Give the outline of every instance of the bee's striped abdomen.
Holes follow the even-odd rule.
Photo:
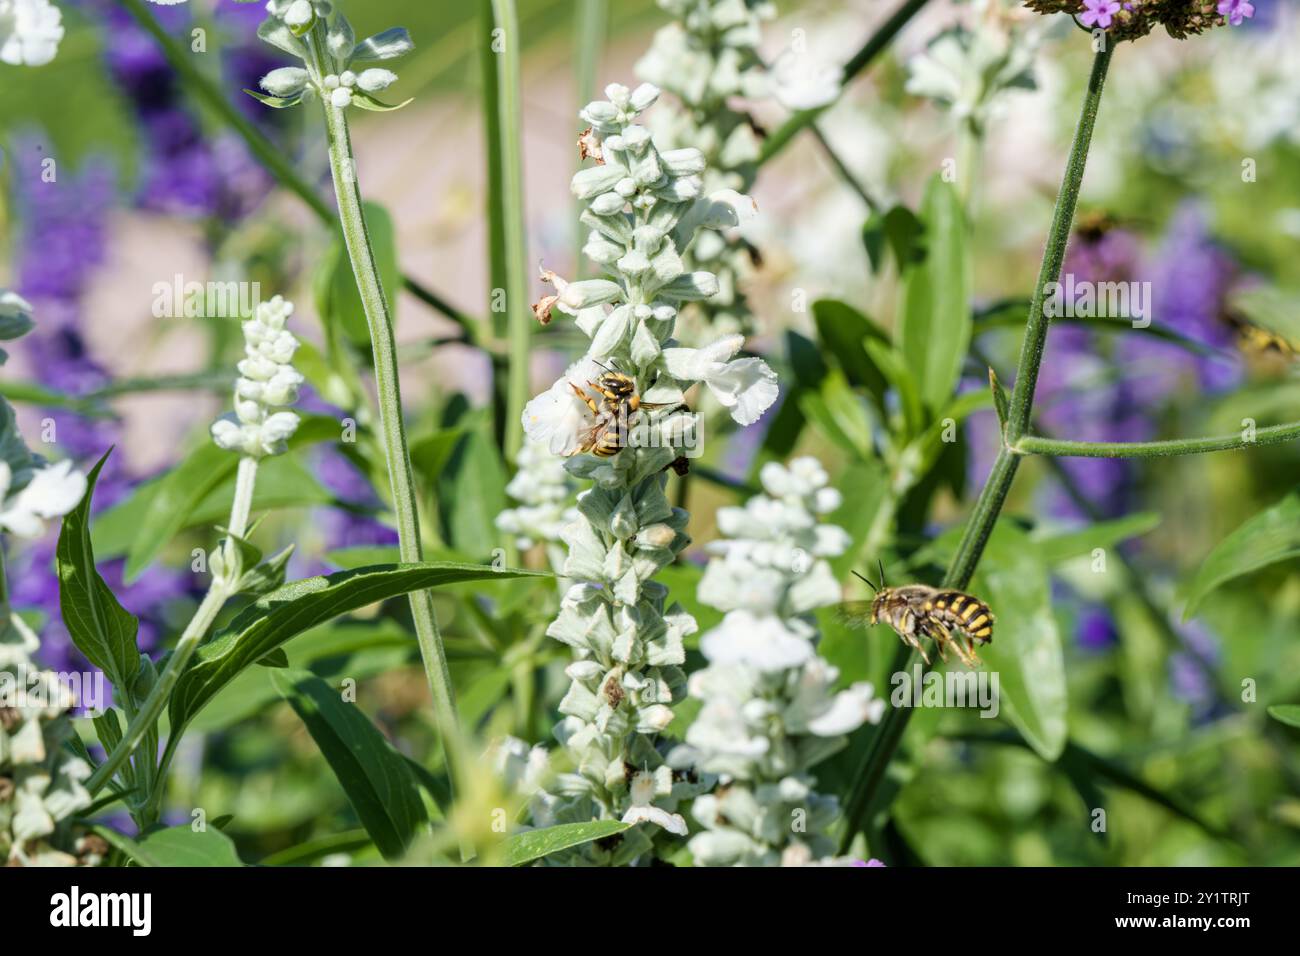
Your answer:
[[[972,596],[958,591],[942,591],[932,599],[930,610],[933,615],[947,626],[960,630],[977,642],[984,643],[991,641],[994,617],[987,604]]]

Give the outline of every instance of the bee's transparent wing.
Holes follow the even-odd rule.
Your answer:
[[[861,600],[844,602],[834,606],[834,617],[842,625],[849,628],[860,628],[865,629],[871,625],[872,601]]]

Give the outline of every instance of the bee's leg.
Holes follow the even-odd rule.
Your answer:
[[[931,662],[925,648],[915,632],[905,636],[905,642],[911,646],[920,653],[924,662],[928,666]]]
[[[574,392],[590,409],[593,413],[599,415],[599,409],[594,399],[587,395],[582,389],[570,382],[570,387]]]
[[[927,626],[927,633],[934,641],[939,652],[940,660],[946,663],[947,659],[946,651],[951,642],[950,634],[944,626],[936,621],[930,621]]]
[[[968,667],[972,668],[978,665],[979,662],[973,651],[973,646],[968,638],[963,642],[961,635],[958,635],[954,642],[960,650],[959,652],[963,662]]]

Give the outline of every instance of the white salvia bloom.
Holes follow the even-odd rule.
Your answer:
[[[659,0],[659,4],[674,20],[656,33],[652,45],[636,66],[639,76],[677,97],[682,108],[658,111],[654,126],[655,137],[665,145],[685,147],[698,154],[706,169],[701,188],[707,195],[728,189],[738,197],[752,186],[762,145],[745,107],[737,107],[736,100],[756,100],[768,96],[768,77],[759,54],[762,24],[776,15],[775,5],[768,0]],[[702,233],[688,253],[688,266],[701,268],[717,276],[718,292],[688,309],[685,323],[677,335],[690,344],[725,333],[749,331],[752,315],[738,284],[751,270],[750,253],[735,234]],[[733,220],[701,223],[707,229],[729,229],[743,221],[743,216]],[[681,150],[673,149],[662,154],[666,163],[675,164]]]
[[[580,115],[592,128],[579,142],[582,155],[599,161],[574,175],[570,188],[587,206],[580,219],[589,232],[585,250],[605,276],[569,282],[543,268],[541,276],[555,290],[533,306],[540,322],[566,313],[591,340],[587,354],[522,411],[522,425],[532,445],[520,462],[521,485],[540,472],[532,458],[543,449],[571,475],[591,481],[558,533],[568,550],[557,572],[572,583],[547,634],[571,647],[575,658],[566,672],[571,684],[559,707],[566,719],[554,731],[574,772],[559,774],[532,806],[536,826],[611,818],[637,824],[612,848],[590,843],[553,858],[555,862],[631,863],[653,851],[656,839],[686,834],[686,823],[676,806],[701,790],[695,776],[673,774],[659,739],[675,721],[672,705],[686,693],[684,640],[698,628],[690,613],[668,601],[667,589],[653,578],[686,547],[688,515],[667,500],[665,471],[701,451],[697,415],[684,407],[686,389],[702,381],[742,419],[753,421],[776,397],[775,377],[760,359],[732,360],[744,342],[738,335],[709,350],[677,349],[673,336],[681,303],[706,299],[719,290],[713,273],[687,269],[682,259],[704,221],[732,210],[738,218],[753,203],[735,191],[716,198],[703,196],[704,158],[693,146],[664,153],[639,117],[660,95],[657,86],[610,84],[605,99],[586,105]],[[502,516],[506,528],[520,528],[537,514],[517,511]],[[543,504],[548,522],[562,503],[558,493]]]
[[[743,336],[731,334],[701,349],[669,348],[664,351],[664,365],[672,376],[684,380],[703,381],[716,399],[729,410],[733,419],[743,425],[754,424],[778,397],[777,376],[766,363],[755,357],[730,360],[743,346]]]
[[[0,529],[25,538],[37,538],[45,533],[45,521],[65,515],[77,506],[84,495],[87,485],[86,476],[73,469],[71,462],[67,460],[35,470],[23,489],[11,495],[10,491],[14,478],[11,467],[6,461],[0,461]]]
[[[61,11],[47,0],[0,0],[0,61],[12,65],[40,66],[53,61],[64,34]]]
[[[726,788],[695,798],[691,813],[705,828],[688,842],[699,865],[799,865],[832,861],[834,845],[827,834],[839,811],[835,799],[815,793],[811,768],[843,745],[845,735],[866,722],[879,722],[885,705],[864,682],[837,692],[838,671],[815,653],[816,630],[808,611],[839,601],[839,587],[826,559],[843,553],[850,543],[846,532],[817,520],[840,503],[818,461],[802,457],[785,466],[770,462],[759,474],[766,493],[750,500],[744,507],[719,509],[719,527],[731,537],[711,544],[713,556],[698,589],[699,600],[727,612],[720,624],[701,637],[700,648],[710,665],[690,677],[689,693],[703,703],[683,746],[669,755],[670,765],[724,778]],[[796,835],[785,823],[796,808],[807,813],[806,828]]]
[[[807,50],[798,51],[789,48],[774,62],[772,70],[772,87],[775,97],[789,110],[804,110],[815,109],[829,105],[837,100],[842,90],[842,67],[819,58]]]
[[[284,327],[294,308],[293,303],[277,296],[270,301],[259,304],[252,319],[243,323],[246,357],[237,364],[240,376],[235,385],[234,414],[223,417],[213,424],[211,433],[217,446],[255,458],[283,453],[299,424],[298,415],[281,407],[296,403],[303,377],[291,364],[299,341]]]
[[[542,443],[530,441],[524,444],[516,459],[517,472],[506,487],[506,494],[518,503],[515,507],[501,512],[495,520],[496,528],[514,536],[518,547],[524,551],[539,543],[556,543],[560,541],[562,528],[576,519],[578,514],[573,504],[574,483],[559,459]]]
[[[89,807],[93,799],[84,784],[92,769],[64,745],[74,731],[68,711],[78,702],[54,672],[41,671],[33,660],[41,642],[20,617],[6,613],[0,621],[0,664],[6,680],[0,682],[0,710],[6,719],[0,720],[0,861],[12,866],[63,866],[96,865],[99,861],[89,841],[67,826],[69,819]],[[15,699],[8,698],[17,688],[22,693]]]
[[[992,0],[973,9],[976,20],[972,28],[957,26],[946,29],[931,39],[925,50],[907,61],[907,92],[932,99],[950,109],[954,117],[979,129],[1002,107],[1007,91],[1035,89],[1034,62],[1050,23],[1028,11],[1020,11],[1004,0]]]

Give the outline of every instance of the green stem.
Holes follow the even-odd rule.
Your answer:
[[[1096,54],[1061,189],[1055,207],[1048,240],[1036,285],[1033,289],[1017,375],[1010,400],[1006,437],[1006,444],[1013,447],[1029,429],[1034,394],[1050,321],[1043,308],[1047,287],[1059,280],[1083,177],[1089,147],[1114,46],[1107,41],[1105,47]]]
[[[1197,454],[1247,448],[1255,446],[1280,443],[1300,438],[1300,422],[1259,428],[1249,439],[1240,433],[1200,438],[1191,438],[1141,442],[1091,442],[1055,439],[1036,435],[1024,435],[1010,450],[1013,454],[1025,455],[1030,454],[1060,457],[1113,458],[1145,458]]]
[[[503,47],[495,56],[497,76],[496,84],[500,155],[497,171],[500,178],[496,184],[502,207],[503,244],[502,259],[504,263],[509,363],[506,410],[505,453],[507,459],[513,462],[523,442],[521,412],[529,397],[529,341],[534,320],[528,305],[527,238],[524,223],[520,50],[521,44],[515,0],[491,0],[494,24],[502,31]]]
[[[103,787],[125,763],[156,723],[168,701],[172,690],[230,594],[225,581],[214,576],[208,591],[180,637],[166,665],[138,711],[130,718],[127,730],[119,743],[87,781],[87,789],[93,794]],[[232,535],[242,536],[246,530],[256,481],[257,459],[246,456],[240,459],[237,472],[236,487],[227,528]],[[155,755],[149,755],[151,767]]]
[[[321,100],[327,132],[330,163],[344,237],[366,317],[372,345],[379,410],[379,428],[385,454],[399,539],[400,561],[413,564],[424,560],[412,469],[402,413],[396,344],[391,313],[378,274],[363,209],[345,109],[338,109],[322,96]],[[438,630],[431,589],[409,594],[413,620],[445,752],[450,756],[446,738],[456,732],[458,722],[445,650]],[[325,24],[319,23],[307,34],[309,55],[315,82],[320,83],[330,61],[325,46]]]
[[[875,31],[843,69],[841,85],[845,87],[874,60],[877,55],[887,48],[897,34],[929,0],[904,0],[900,7]],[[833,103],[812,109],[797,112],[765,140],[758,161],[760,165],[779,153],[795,135],[811,124],[823,113],[831,107]]]
[[[869,211],[874,212],[879,211],[879,205],[867,190],[864,185],[849,168],[838,152],[829,141],[818,125],[814,123],[809,125],[809,130],[843,181],[863,200]]]
[[[139,25],[154,38],[171,66],[198,98],[204,104],[242,139],[250,150],[280,184],[298,196],[323,222],[333,224],[335,213],[298,172],[287,158],[284,150],[274,144],[226,98],[221,88],[195,66],[193,58],[174,38],[169,35],[147,10],[142,0],[121,0],[122,4]],[[404,285],[415,296],[473,334],[474,321],[413,277],[403,276]]]
[[[1010,450],[1012,428],[1019,439],[1027,429],[1032,410],[1033,393],[1044,350],[1049,321],[1042,308],[1044,286],[1059,279],[1105,79],[1114,47],[1109,43],[1095,57],[1076,132],[1057,201],[1027,323],[1009,412],[1007,444],[1001,448],[965,528],[963,535],[942,582],[943,587],[961,589],[969,584],[1006,500],[1018,467],[1020,456]],[[869,745],[845,808],[845,828],[840,849],[846,853],[855,835],[865,827],[876,791],[902,738],[913,709],[900,707],[888,709]],[[920,659],[917,653],[901,647],[895,657],[895,671],[910,669]]]

